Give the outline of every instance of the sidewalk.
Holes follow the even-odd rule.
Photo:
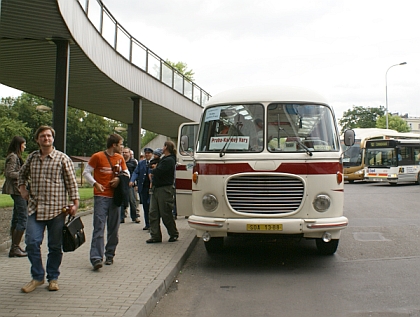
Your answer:
[[[182,217],[176,221],[180,236],[179,240],[173,243],[168,243],[168,236],[165,228],[162,224],[163,242],[159,244],[145,244],[149,236],[148,231],[143,231],[144,224],[143,219],[140,224],[133,223],[130,218],[126,218],[126,222],[121,224],[119,232],[120,239],[113,265],[109,266],[105,265],[99,271],[93,271],[89,259],[89,254],[92,229],[92,213],[86,213],[82,216],[87,239],[86,243],[73,253],[64,253],[60,276],[58,281],[60,290],[56,292],[49,292],[46,287],[47,282],[31,293],[26,294],[21,292],[20,288],[31,280],[30,265],[27,258],[8,258],[8,251],[4,250],[0,252],[0,316],[104,316],[148,316],[151,312],[159,299],[163,296],[182,266],[196,242],[195,231],[188,226],[187,220]],[[47,248],[45,242],[42,247],[44,266],[46,262]]]

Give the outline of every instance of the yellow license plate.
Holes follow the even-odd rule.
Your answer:
[[[247,231],[282,231],[283,229],[283,225],[281,224],[247,224]]]

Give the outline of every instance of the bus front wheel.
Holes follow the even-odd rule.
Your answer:
[[[417,175],[417,181],[415,183],[418,185],[420,185],[420,173],[418,174]]]
[[[223,249],[224,239],[223,237],[214,237],[209,240],[210,241],[204,242],[204,243],[206,250],[209,253],[217,253],[221,251]]]
[[[316,245],[318,252],[322,255],[333,255],[336,251],[338,247],[339,239],[334,239],[329,242],[324,242],[323,239],[319,238],[317,238],[316,241]]]

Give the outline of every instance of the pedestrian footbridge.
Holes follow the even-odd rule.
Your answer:
[[[181,122],[198,120],[204,103],[208,100],[209,94],[174,70],[161,58],[130,35],[99,0],[0,0],[0,83],[47,99],[54,100],[53,123],[56,130],[56,148],[65,150],[65,135],[66,109],[67,105],[129,124],[129,142],[137,155],[139,148],[139,133],[141,128],[172,137],[176,137],[178,127]]]

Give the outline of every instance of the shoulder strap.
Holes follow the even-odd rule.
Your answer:
[[[109,156],[105,150],[104,153],[110,165],[111,169],[113,169],[113,167],[111,162]]]

